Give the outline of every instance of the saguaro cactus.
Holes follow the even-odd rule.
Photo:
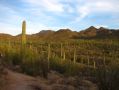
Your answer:
[[[60,56],[62,60],[63,54],[63,46],[61,42],[61,56]]]
[[[74,51],[73,62],[76,63],[76,47],[74,45]]]
[[[96,69],[96,63],[97,62],[93,61],[93,68]]]
[[[22,29],[21,40],[21,56],[23,60],[25,55],[26,49],[26,21],[23,21],[22,25]]]
[[[7,49],[9,53],[12,47],[11,46],[11,44],[10,39],[8,42],[8,46]]]
[[[22,47],[25,47],[26,43],[26,21],[23,21],[22,26]]]
[[[50,58],[50,53],[51,55],[50,48],[51,50],[50,45],[50,44],[48,44],[48,61]]]
[[[64,50],[63,55],[63,60],[67,59],[66,58],[66,54]]]
[[[48,45],[48,58],[47,56],[48,62],[48,69],[50,69],[50,64],[51,52],[51,47],[49,43]]]

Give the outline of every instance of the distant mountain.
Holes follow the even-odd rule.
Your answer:
[[[97,32],[98,29],[93,26],[90,27],[84,30],[79,32],[79,37],[92,37],[96,36]]]
[[[40,39],[41,40],[50,40],[54,41],[61,40],[65,40],[73,38],[73,36],[79,35],[78,34],[78,33],[73,31],[69,29],[60,29],[57,31],[47,30],[43,30],[38,33],[32,35],[32,37],[35,37]]]
[[[104,38],[118,38],[119,36],[119,30],[114,29],[110,29],[102,27],[101,27],[98,29],[93,26],[90,27],[84,30],[79,32],[79,34],[78,38],[101,38],[99,39]]]
[[[100,27],[97,32],[97,34],[102,35],[108,35],[113,33],[113,31],[109,29],[102,27]]]
[[[41,32],[34,34],[37,35],[41,36],[53,34],[55,31],[49,30],[44,30],[40,31]]]
[[[0,33],[0,37],[12,37],[12,35],[3,33]]]
[[[45,41],[56,41],[74,39],[95,39],[100,38],[98,39],[110,38],[114,38],[118,39],[119,37],[119,29],[115,30],[117,29],[110,29],[102,27],[101,27],[98,29],[93,26],[92,26],[88,28],[79,32],[73,31],[69,29],[59,29],[58,31],[48,30],[43,30],[38,33],[30,35],[27,35],[27,39],[29,40],[33,40],[35,41],[40,40],[38,41],[42,40],[41,41],[47,40]],[[2,34],[1,32],[0,36],[0,40],[4,40],[2,39],[6,40],[10,39],[15,40],[19,40],[21,38],[21,34],[20,34],[16,36],[12,36],[8,34]]]
[[[9,34],[0,33],[0,38],[1,42],[3,39],[6,40],[11,40],[13,36]]]
[[[68,39],[71,39],[78,34],[76,33],[78,32],[75,32],[69,29],[61,29],[57,31],[53,34],[52,39],[54,38],[62,40],[66,39],[64,40]]]

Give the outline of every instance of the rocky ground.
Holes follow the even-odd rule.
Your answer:
[[[48,79],[45,79],[39,76],[37,77],[33,77],[23,74],[19,73],[6,69],[5,72],[6,72],[5,77],[5,81],[6,81],[4,85],[4,89],[3,87],[1,88],[0,89],[1,90],[98,90],[98,87],[95,85],[97,84],[95,84],[90,81],[85,79],[81,79],[78,77],[65,77],[62,75],[54,71],[51,71],[48,76]]]

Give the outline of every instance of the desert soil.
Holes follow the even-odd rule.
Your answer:
[[[0,89],[1,90],[98,90],[97,86],[95,86],[97,85],[88,80],[85,80],[77,79],[77,77],[65,77],[58,73],[54,71],[51,71],[48,76],[48,79],[45,79],[39,76],[40,77],[33,77],[23,74],[12,71],[7,69],[6,71],[7,73],[5,78],[6,82],[5,86],[4,84],[4,89]]]

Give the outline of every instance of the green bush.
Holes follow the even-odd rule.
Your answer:
[[[37,67],[39,66],[35,64],[40,64],[35,62],[38,62],[38,57],[39,57],[37,53],[34,53],[36,52],[30,49],[26,49],[25,54],[24,52],[24,57],[22,59],[21,67],[23,72],[30,75],[35,75],[35,74],[40,72],[38,70],[37,72],[35,71],[40,68]]]
[[[99,66],[96,72],[96,76],[99,88],[101,89],[99,90],[119,90],[119,64],[117,64],[111,63],[110,66],[104,67],[106,66],[100,67]]]
[[[56,55],[56,57],[51,59],[50,62],[51,69],[56,71],[65,75],[71,76],[72,75],[73,76],[78,75],[82,72],[85,67],[83,65],[76,63],[71,62],[73,61],[66,60],[62,60],[58,57]]]
[[[53,57],[55,58],[50,58],[50,69],[57,71],[60,73],[64,73],[65,71],[65,67],[61,59],[57,56]]]

